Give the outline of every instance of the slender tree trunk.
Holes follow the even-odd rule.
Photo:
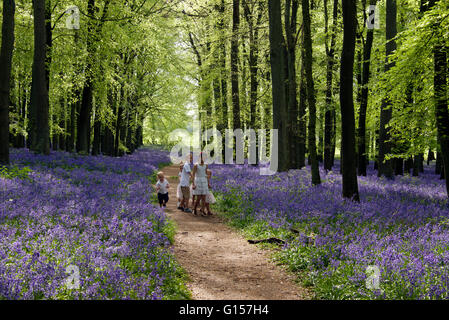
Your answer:
[[[304,31],[305,72],[307,83],[307,98],[309,110],[308,135],[308,147],[311,164],[312,180],[312,184],[316,185],[321,183],[316,149],[316,101],[312,69],[312,61],[313,63],[312,51],[311,22],[309,8],[309,0],[302,0],[303,25]]]
[[[226,58],[227,54],[226,50],[225,29],[225,19],[226,15],[225,10],[225,0],[221,0],[218,10],[220,19],[219,20],[219,42],[221,50],[220,51],[220,59],[219,63],[220,69],[221,104],[220,102],[221,109],[221,119],[220,124],[218,128],[222,135],[222,156],[224,160],[225,154],[225,136],[223,130],[228,128],[229,124],[228,117],[228,87],[227,78],[228,80],[226,65]]]
[[[0,55],[0,67],[1,65],[0,74],[0,165],[9,164],[9,110],[10,84],[12,63],[12,59],[14,44],[14,27],[15,5],[14,0],[3,0],[3,12],[2,33],[2,37]]]
[[[449,113],[447,99],[447,79],[448,67],[447,63],[446,49],[441,37],[438,37],[437,43],[434,48],[434,90],[435,114],[438,137],[438,139],[440,146],[442,161],[447,193],[449,197]]]
[[[122,130],[123,105],[124,101],[123,94],[124,94],[123,85],[120,90],[120,98],[116,113],[115,133],[114,146],[114,156],[116,157],[120,155],[120,142],[122,134],[121,132]]]
[[[92,147],[92,155],[96,155],[100,154],[101,150],[101,122],[99,114],[99,108],[100,107],[96,106],[94,124],[94,137]]]
[[[383,175],[388,178],[393,178],[393,171],[392,160],[386,160],[384,157],[392,151],[392,145],[390,131],[387,127],[392,117],[392,105],[387,97],[383,101],[381,106],[380,123],[379,152],[379,164],[378,177]],[[397,23],[396,25],[397,11],[396,0],[386,0],[386,52],[385,73],[394,66],[394,62],[390,61],[392,53],[396,50],[396,43],[394,39],[397,33]]]
[[[31,102],[33,114],[32,115],[34,126],[34,131],[31,143],[31,149],[36,152],[48,155],[50,153],[49,120],[49,97],[47,87],[46,70],[47,48],[46,34],[45,13],[46,9],[45,0],[33,0],[34,20],[34,49]]]
[[[332,170],[333,163],[332,162],[333,155],[332,154],[333,150],[332,145],[332,138],[335,134],[334,130],[332,113],[335,109],[333,105],[332,98],[333,86],[332,88],[334,60],[334,56],[336,37],[337,20],[338,10],[338,0],[334,0],[333,5],[333,24],[331,34],[330,46],[328,47],[326,39],[326,53],[327,59],[326,82],[326,98],[324,133],[324,170]],[[325,32],[327,38],[328,13],[327,4],[327,0],[324,1],[325,16]]]
[[[412,175],[415,176],[419,176],[420,168],[420,163],[422,163],[422,159],[421,155],[415,155],[413,161],[413,171]]]
[[[287,135],[287,129],[286,122],[288,115],[285,94],[285,87],[283,81],[285,78],[284,72],[285,64],[283,51],[284,41],[282,33],[281,10],[280,2],[277,0],[269,0],[269,28],[270,50],[270,56],[272,83],[273,123],[273,128],[278,130],[278,142],[279,148],[278,163],[279,171],[288,171],[288,146],[285,142]]]
[[[238,36],[240,21],[240,0],[233,0],[233,20],[231,44],[231,83],[232,95],[233,117],[233,128],[236,129],[241,128],[240,102],[239,91],[239,49]]]
[[[307,129],[306,120],[307,91],[306,85],[305,74],[305,58],[303,41],[302,39],[301,62],[301,71],[299,95],[298,114],[298,123],[299,127],[298,130],[297,149],[296,147],[298,160],[297,161],[297,165],[299,169],[305,167],[306,142]]]
[[[91,118],[93,103],[93,83],[94,79],[93,68],[95,64],[95,42],[102,29],[108,10],[110,0],[106,0],[104,4],[102,16],[99,21],[90,18],[88,23],[87,34],[87,50],[88,54],[87,61],[87,65],[85,70],[86,78],[83,90],[81,105],[77,125],[77,139],[76,148],[78,153],[88,154],[90,149],[91,127]],[[90,17],[95,17],[96,6],[95,5],[95,0],[88,0],[87,12]]]
[[[342,171],[343,197],[352,199],[358,202],[359,196],[356,170],[355,145],[355,124],[353,100],[353,73],[356,29],[356,0],[346,0],[342,2],[344,31],[340,73],[340,94],[341,116],[342,125],[341,134],[342,139],[341,148],[342,158],[341,165]]]
[[[46,61],[45,66],[46,64],[45,75],[46,79],[47,91],[51,90],[50,89],[50,74],[52,58],[52,46],[53,42],[52,31],[52,13],[51,0],[45,0],[45,20],[46,44],[47,48]]]
[[[442,170],[442,161],[441,152],[437,151],[436,159],[435,172],[436,175],[440,174]]]
[[[249,58],[250,80],[250,92],[249,101],[250,111],[249,128],[256,130],[257,102],[258,104],[258,93],[259,87],[258,74],[259,66],[258,68],[259,45],[259,26],[260,26],[263,14],[264,3],[263,1],[259,2],[257,19],[254,27],[254,20],[251,13],[248,5],[247,0],[243,0],[245,18],[248,24],[249,32]],[[259,149],[256,146],[256,155]],[[258,157],[256,157],[256,161],[258,162]]]
[[[59,125],[62,129],[62,133],[61,131],[58,135],[58,141],[59,149],[63,151],[65,148],[66,143],[65,140],[67,129],[67,123],[66,119],[67,119],[66,105],[65,98],[61,96],[60,103],[62,112],[61,117],[59,123]]]
[[[295,141],[298,137],[298,110],[296,74],[296,36],[297,14],[299,5],[298,0],[287,0],[285,15],[285,22],[286,42],[288,79],[287,80],[287,97],[289,117],[289,128],[288,132],[289,138],[288,144],[290,147],[289,151],[290,157],[290,167],[295,168],[299,168],[296,155],[298,151]]]
[[[90,135],[91,117],[93,98],[93,70],[92,72],[94,55],[94,39],[95,22],[91,18],[88,23],[87,34],[87,53],[88,51],[87,65],[85,70],[86,78],[83,90],[81,103],[77,126],[77,136],[76,149],[78,153],[89,154]],[[92,17],[95,16],[95,0],[89,0],[87,8],[88,15]]]
[[[368,103],[368,87],[370,75],[370,64],[371,52],[373,43],[374,35],[374,30],[369,28],[367,30],[366,40],[363,53],[363,62],[361,84],[360,109],[359,114],[358,137],[358,175],[362,176],[366,176],[367,159],[366,140],[366,115]],[[370,3],[372,5],[376,5],[377,0],[371,0]]]

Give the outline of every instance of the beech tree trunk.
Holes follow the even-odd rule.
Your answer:
[[[337,20],[338,10],[338,0],[334,0],[333,5],[333,24],[331,34],[330,46],[328,46],[326,39],[326,54],[327,58],[326,81],[326,106],[325,113],[324,136],[324,170],[332,170],[333,162],[332,160],[333,156],[332,139],[335,139],[334,127],[332,113],[334,109],[332,98],[333,88],[332,84],[333,78],[334,56],[336,37]],[[328,17],[327,0],[324,1],[325,17],[325,31],[327,36]]]
[[[312,55],[311,21],[309,10],[309,0],[302,0],[303,26],[304,30],[305,74],[307,82],[307,98],[309,110],[308,135],[308,146],[309,156],[311,164],[312,182],[313,185],[317,185],[321,183],[316,149],[316,100],[315,93],[312,70],[312,64],[313,60]]]
[[[305,166],[306,142],[307,129],[306,120],[307,91],[306,87],[305,72],[305,58],[303,40],[302,41],[301,59],[300,84],[299,93],[298,116],[298,131],[297,148],[296,146],[297,154],[297,167],[300,169]]]
[[[287,171],[289,168],[288,161],[289,157],[288,152],[288,145],[284,142],[288,135],[286,123],[288,116],[285,92],[285,86],[283,82],[285,78],[284,71],[285,65],[283,47],[285,42],[284,41],[282,33],[281,10],[280,2],[277,0],[269,0],[269,28],[270,50],[270,58],[272,82],[273,126],[274,129],[278,129],[278,141],[273,143],[278,143],[278,171]]]
[[[444,175],[448,197],[449,197],[449,115],[447,99],[447,77],[448,69],[446,51],[444,43],[440,37],[438,37],[438,42],[434,49],[434,90],[435,114],[438,137],[441,152],[440,153],[442,160]]]
[[[392,117],[392,105],[387,97],[383,101],[381,106],[379,140],[379,166],[378,175],[379,177],[383,175],[388,178],[393,178],[393,168],[391,159],[387,160],[384,158],[388,154],[392,152],[392,145],[390,133],[387,126]],[[396,49],[396,43],[394,39],[397,33],[397,23],[396,25],[397,11],[396,0],[386,0],[386,52],[385,73],[394,66],[394,62],[388,61],[391,59],[391,55]]]
[[[233,20],[231,44],[231,85],[232,95],[233,117],[233,128],[236,129],[241,128],[240,109],[239,84],[239,45],[238,41],[239,35],[238,36],[240,21],[240,0],[233,0]]]
[[[3,0],[3,12],[2,33],[2,37],[0,53],[0,67],[1,65],[0,74],[0,165],[5,165],[9,164],[9,123],[10,83],[11,75],[12,59],[14,44],[14,27],[15,5],[14,0]]]
[[[91,119],[93,103],[93,67],[95,64],[95,48],[94,44],[97,39],[97,37],[101,31],[108,11],[110,0],[106,0],[103,9],[102,16],[98,21],[91,18],[89,19],[87,31],[87,53],[88,51],[87,63],[85,71],[86,75],[86,79],[84,84],[80,110],[77,125],[77,139],[76,148],[78,153],[88,154],[90,150],[91,126]],[[95,17],[96,9],[95,0],[88,0],[87,12],[90,17]]]
[[[296,66],[296,30],[298,6],[299,6],[298,0],[287,0],[285,9],[284,20],[286,37],[287,69],[287,79],[286,83],[287,87],[287,100],[289,117],[288,126],[288,134],[289,138],[287,142],[289,146],[289,152],[290,156],[289,163],[289,167],[294,168],[299,168],[297,161],[296,153],[298,152],[297,145],[294,141],[298,138],[298,103],[297,99]]]
[[[46,28],[45,17],[46,7],[45,0],[33,0],[34,24],[34,52],[32,78],[31,107],[32,112],[33,132],[31,144],[31,150],[40,153],[48,155],[50,151],[49,122],[49,99],[47,79],[46,77],[47,71],[46,67],[47,51]]]
[[[343,197],[352,199],[358,202],[359,196],[356,169],[355,136],[355,124],[353,98],[353,73],[355,44],[356,28],[356,0],[346,0],[342,2],[344,34],[343,35],[343,43],[340,74],[340,96],[341,118],[342,123],[341,130],[341,134],[342,140],[341,145],[342,161],[341,159],[342,177],[342,191]]]
[[[368,87],[370,75],[370,59],[374,36],[374,29],[367,29],[366,40],[363,53],[363,58],[362,71],[361,84],[360,107],[359,115],[358,136],[358,175],[362,176],[366,176],[367,161],[366,138],[366,115],[368,103]],[[376,5],[377,0],[371,0],[369,5]]]

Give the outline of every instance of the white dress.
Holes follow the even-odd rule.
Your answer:
[[[206,176],[206,164],[202,165],[198,164],[195,176],[195,184],[196,188],[194,189],[193,190],[193,194],[196,195],[206,195],[209,193],[207,177]]]
[[[177,190],[177,197],[178,199],[182,199],[183,198],[181,188],[181,183],[178,183]],[[179,182],[181,178],[181,172],[178,173],[179,178]]]

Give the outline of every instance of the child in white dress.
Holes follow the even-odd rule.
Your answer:
[[[197,215],[197,207],[201,201],[201,211],[204,212],[205,206],[205,200],[206,196],[209,192],[208,180],[206,174],[207,166],[208,165],[204,163],[203,154],[201,151],[200,155],[200,159],[201,159],[199,164],[195,164],[193,171],[193,183],[192,190],[193,188],[193,193],[196,197],[193,213],[195,215]]]
[[[210,204],[214,204],[216,202],[215,198],[210,189],[212,172],[210,171],[212,170],[208,169],[206,171],[208,183],[209,189],[208,195],[207,193],[206,198],[205,202],[206,202],[207,215],[212,215],[212,213],[210,208]]]

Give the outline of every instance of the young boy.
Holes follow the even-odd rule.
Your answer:
[[[160,206],[161,208],[162,206],[166,207],[166,203],[167,203],[169,199],[168,192],[169,184],[167,180],[165,179],[164,174],[163,172],[158,172],[157,174],[158,180],[156,184],[156,189]]]

